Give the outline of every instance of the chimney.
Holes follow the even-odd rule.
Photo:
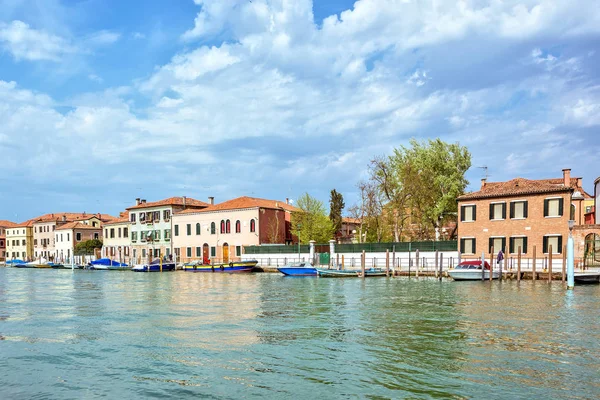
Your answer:
[[[286,204],[289,205],[289,198],[286,198]]]
[[[62,222],[66,222],[66,215],[63,215],[62,218]]]
[[[487,182],[487,178],[482,178],[481,181],[481,189],[485,188]]]
[[[141,199],[140,198],[136,198],[136,206],[140,204]]]
[[[569,187],[571,186],[571,178],[570,173],[571,175],[571,169],[563,169],[563,177],[564,183],[563,181],[564,186]]]
[[[146,204],[146,199],[142,199],[141,202],[141,204]]]
[[[183,206],[185,210],[186,207],[186,196],[184,196],[182,197],[183,201]]]
[[[214,198],[215,197],[211,196],[208,198],[209,202],[210,205],[214,205]]]

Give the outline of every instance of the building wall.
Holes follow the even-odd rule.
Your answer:
[[[597,178],[595,182],[595,221],[600,223],[600,178]]]
[[[14,228],[6,229],[6,255],[8,259],[13,259],[33,260],[33,232],[32,227],[18,227]]]
[[[94,239],[102,239],[102,232],[100,227],[96,229],[57,229],[55,232],[55,252],[53,255],[57,261],[62,262],[68,261],[74,250],[74,248],[78,243]]]
[[[33,226],[33,242],[34,258],[43,257],[47,259],[53,259],[55,252],[55,237],[56,221],[50,221],[52,222],[34,223]]]
[[[102,256],[119,261],[129,260],[132,255],[130,226],[130,222],[106,225],[103,228],[103,243]]]
[[[544,235],[554,234],[562,236],[562,245],[566,245],[568,234],[568,222],[570,214],[569,203],[571,195],[567,193],[553,193],[549,194],[521,196],[512,198],[507,197],[503,198],[459,201],[459,225],[458,232],[459,240],[466,238],[476,238],[476,250],[473,255],[479,256],[482,251],[489,255],[489,237],[506,237],[506,248],[505,255],[508,251],[509,237],[523,236],[527,237],[527,257],[531,257],[535,246],[537,255],[543,255],[543,239]],[[563,198],[563,215],[559,217],[544,217],[544,200],[548,198],[555,198],[557,197]],[[526,219],[510,219],[509,203],[515,200],[528,200],[528,215]],[[506,220],[489,220],[489,204],[503,201],[507,203]],[[463,205],[476,204],[476,220],[472,222],[460,222]],[[553,253],[562,253],[562,249],[553,249]],[[494,249],[495,254],[500,249]]]
[[[171,239],[164,238],[166,234],[172,236],[172,232],[173,206],[158,206],[146,208],[130,210],[130,218],[129,235],[131,239],[132,257],[136,258],[139,262],[147,262],[150,251],[160,251],[161,256],[172,254],[172,248]],[[141,239],[141,233],[149,231],[160,231],[160,239],[153,242],[149,242]],[[160,212],[160,217],[158,221],[154,220],[150,223],[146,220],[144,223],[140,222],[140,213],[156,212]],[[164,210],[169,211],[170,216],[166,221],[164,218]],[[131,222],[132,215],[135,215],[135,222]]]

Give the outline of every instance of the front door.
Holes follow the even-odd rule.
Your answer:
[[[205,264],[209,264],[209,246],[206,242],[203,246],[203,263]]]
[[[226,242],[223,246],[223,263],[228,263],[229,261],[229,246]]]

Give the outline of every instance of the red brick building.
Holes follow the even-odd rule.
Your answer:
[[[564,169],[562,178],[535,180],[518,178],[505,182],[487,182],[484,178],[480,190],[460,196],[457,200],[459,217],[458,227],[459,249],[465,256],[480,256],[483,251],[488,256],[492,250],[496,254],[501,248],[505,254],[517,254],[520,247],[525,257],[532,257],[534,248],[538,257],[549,254],[550,250],[555,254],[562,254],[569,233],[568,222],[571,218],[578,225],[583,225],[585,211],[583,204],[584,199],[592,197],[582,189],[582,178],[571,178],[569,169]]]

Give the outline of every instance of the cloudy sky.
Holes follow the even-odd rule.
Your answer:
[[[389,153],[412,138],[438,138],[468,146],[474,163],[467,176],[476,190],[485,165],[492,180],[559,177],[563,168],[572,167],[574,175],[583,176],[589,192],[600,170],[600,4],[587,0],[360,0],[355,2],[342,0],[87,0],[0,0],[0,147],[2,158],[0,218],[19,221],[47,212],[102,212],[117,214],[139,197],[151,200],[184,195],[204,200],[211,195],[219,201],[242,195],[279,199],[296,198],[305,191],[327,202],[332,187],[345,194],[347,206],[356,201],[356,183],[365,176],[370,158]]]

